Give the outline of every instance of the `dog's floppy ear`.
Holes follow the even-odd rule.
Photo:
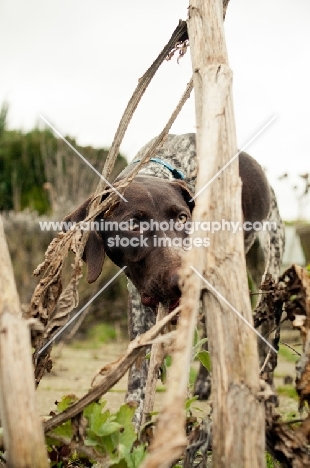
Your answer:
[[[184,181],[180,180],[176,180],[171,182],[176,188],[180,190],[184,199],[188,206],[191,211],[192,212],[195,206],[195,202],[193,199],[193,195],[188,188],[186,183]]]
[[[87,266],[87,281],[90,283],[94,282],[99,276],[101,273],[105,257],[105,253],[103,241],[99,233],[95,230],[91,230],[86,244],[84,250],[82,258],[85,262]],[[63,229],[67,231],[68,223],[77,223],[84,220],[88,214],[88,210],[92,197],[90,197],[73,212],[63,219]]]
[[[84,249],[83,258],[87,266],[87,279],[88,283],[92,283],[98,278],[101,273],[104,261],[105,256],[105,252],[102,237],[95,231],[91,231]]]

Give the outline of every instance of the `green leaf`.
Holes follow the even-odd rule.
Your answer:
[[[192,354],[194,357],[195,358],[202,348],[203,344],[205,344],[208,340],[208,338],[203,338],[197,342],[193,348]]]
[[[166,384],[167,376],[167,369],[171,366],[172,362],[172,357],[169,355],[167,355],[164,359],[160,369],[160,379],[163,384]]]
[[[133,464],[131,458],[131,448],[124,446],[126,445],[120,444],[119,444],[118,448],[120,459],[120,460],[124,460],[126,462],[126,466],[129,468],[133,468]]]
[[[103,408],[101,404],[95,403],[89,417],[89,426],[90,428],[94,433],[98,435],[102,435],[100,432],[101,428],[108,420],[111,416],[109,410],[102,412]],[[114,418],[112,415],[112,419]]]
[[[61,446],[64,444],[58,440],[53,438],[52,435],[46,435],[45,438],[45,442],[47,447],[47,451],[50,452],[53,450],[53,446]]]
[[[115,462],[119,461],[119,454],[117,448],[117,443],[115,443],[116,434],[115,433],[111,434],[111,435],[103,437],[100,438],[100,443],[101,451],[103,451],[109,455],[111,459]]]
[[[133,468],[139,468],[143,461],[146,455],[146,448],[145,444],[140,444],[139,446],[135,447],[134,448],[131,454],[131,458],[133,463]]]
[[[70,395],[66,395],[62,397],[60,402],[57,403],[57,409],[59,413],[63,412],[64,411],[78,401],[78,399],[75,395],[71,394]]]
[[[163,385],[166,384],[167,376],[167,366],[165,362],[165,359],[162,363],[161,367],[160,368],[160,379]]]
[[[133,419],[135,411],[135,407],[132,406],[127,404],[123,404],[120,408],[116,414],[115,420],[124,426],[128,426],[133,427],[132,419]]]
[[[50,433],[50,436],[53,437],[53,434],[71,439],[73,434],[72,431],[71,421],[67,421],[56,428]]]
[[[146,454],[146,448],[144,444],[140,444],[139,446],[135,447],[131,450],[127,450],[129,449],[123,445],[119,445],[120,463],[116,465],[118,466],[117,467],[121,466],[125,466],[129,468],[139,468]],[[121,464],[122,461],[126,461],[126,465]]]
[[[171,355],[167,355],[164,360],[166,364],[167,367],[170,367],[172,363],[172,357]]]
[[[137,437],[132,421],[136,407],[126,404],[122,405],[115,414],[111,414],[109,410],[104,410],[107,401],[98,403],[93,403],[83,410],[83,414],[88,421],[88,426],[86,430],[87,435],[84,442],[86,446],[93,447],[99,452],[107,455],[110,459],[109,467],[118,468],[138,468],[140,465],[145,453],[145,446],[134,447]],[[72,439],[72,433],[71,422],[68,421],[56,429],[50,436],[50,442],[53,443],[53,433],[67,437]],[[77,400],[75,396],[69,395],[63,398],[58,405],[59,412],[64,410]]]
[[[102,413],[102,410],[105,406],[107,402],[108,401],[104,400],[103,401],[99,403],[95,402],[90,404],[85,408],[83,412],[84,416],[88,419],[90,419],[93,412],[96,411],[95,408],[96,406],[96,409],[100,407]]]
[[[99,445],[100,443],[100,441],[92,431],[88,430],[87,431],[87,438],[85,438],[84,442],[85,446],[95,447]]]
[[[96,432],[98,436],[105,436],[110,435],[116,432],[123,427],[119,424],[119,423],[111,421],[108,421],[102,425],[101,426]]]
[[[196,346],[197,342],[198,342],[199,338],[198,328],[196,326],[194,333],[193,341],[193,345]]]
[[[211,364],[210,353],[206,351],[200,351],[197,355],[197,357],[204,367],[209,371],[211,371]]]
[[[118,423],[122,425],[122,431],[119,432],[119,434],[113,434],[112,439],[118,436],[118,444],[125,446],[128,451],[130,451],[133,445],[137,438],[137,435],[134,428],[132,421],[135,412],[135,408],[128,405],[129,404],[123,404],[120,408],[116,415],[116,419],[115,419]],[[115,440],[115,441],[117,445],[117,441]]]
[[[116,463],[115,463],[111,465],[110,464],[110,468],[129,468],[127,462],[126,463],[125,459],[121,459],[121,460]]]
[[[198,400],[198,396],[196,395],[191,398],[187,399],[185,405],[185,409],[188,410],[190,409],[192,403]]]
[[[189,383],[190,385],[194,385],[195,381],[196,381],[197,375],[198,374],[197,369],[191,366],[190,368],[189,377]]]

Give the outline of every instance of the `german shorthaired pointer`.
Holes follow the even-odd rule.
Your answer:
[[[188,233],[181,227],[190,221],[194,203],[191,199],[194,193],[197,169],[195,143],[195,134],[169,135],[156,155],[148,164],[143,167],[124,194],[129,203],[121,201],[112,214],[103,221],[117,222],[110,229],[91,233],[84,252],[84,258],[87,264],[89,282],[95,281],[101,273],[105,252],[118,267],[127,266],[125,272],[129,279],[130,306],[129,315],[129,330],[131,339],[152,326],[155,321],[155,310],[159,302],[169,302],[171,310],[177,305],[180,295],[178,284],[178,270],[185,250],[184,246]],[[266,270],[275,277],[278,275],[284,246],[284,228],[279,213],[274,193],[267,181],[264,172],[255,160],[245,153],[240,153],[239,158],[239,171],[242,182],[242,206],[244,221],[252,223],[265,220],[275,222],[276,228],[270,231],[244,230],[244,240],[248,272],[258,287],[261,282],[262,276]],[[147,366],[146,362],[138,367],[133,366],[129,379],[127,400],[134,400],[143,404]],[[66,221],[77,222],[86,218],[89,199],[73,213],[67,217]],[[205,393],[203,371],[196,382],[196,392],[201,396]],[[141,159],[154,141],[154,139],[140,150],[132,164]],[[120,181],[132,169],[130,164],[118,177],[115,182]],[[169,237],[171,244],[164,243]],[[125,229],[119,229],[122,222]],[[173,244],[175,238],[179,241]]]

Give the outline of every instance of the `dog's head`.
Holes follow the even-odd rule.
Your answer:
[[[87,278],[90,283],[94,281],[100,276],[106,253],[118,267],[126,267],[125,272],[140,292],[143,304],[154,307],[160,302],[177,301],[180,295],[178,284],[178,272],[183,254],[189,246],[185,241],[189,241],[188,232],[183,226],[190,221],[194,204],[192,196],[184,182],[178,180],[170,181],[155,177],[138,175],[127,188],[124,194],[128,202],[121,200],[110,216],[102,215],[96,218],[96,230],[91,230],[84,252],[83,258],[87,265]],[[242,182],[242,207],[244,220],[252,223],[266,218],[270,208],[270,192],[269,185],[261,168],[246,152],[239,155],[239,169]],[[65,222],[79,222],[86,218],[91,199],[87,199],[76,211],[65,218]],[[246,252],[251,246],[257,234],[251,230],[245,230],[244,235]]]
[[[83,259],[87,265],[87,282],[93,282],[100,276],[106,253],[118,267],[126,267],[125,272],[140,292],[142,301],[145,305],[154,307],[161,301],[177,301],[180,295],[178,284],[178,271],[184,250],[182,241],[189,235],[184,227],[191,218],[194,203],[185,183],[181,181],[169,181],[149,176],[137,176],[125,191],[124,195],[128,202],[121,200],[110,216],[99,215],[95,221],[96,230],[91,230],[84,250]],[[76,210],[63,220],[67,223],[79,222],[86,218],[91,199],[88,199]]]

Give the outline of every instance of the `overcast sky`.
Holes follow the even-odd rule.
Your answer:
[[[10,104],[9,127],[28,130],[40,121],[40,113],[62,133],[76,138],[79,144],[108,147],[111,143],[118,123],[137,82],[169,39],[179,19],[187,19],[188,0],[83,0],[27,0],[0,0],[0,37],[2,46],[0,53],[0,104],[5,100]],[[310,80],[309,50],[310,46],[310,0],[230,0],[225,26],[230,65],[234,74],[234,103],[239,147],[245,145],[272,116],[277,115],[275,121],[246,149],[267,171],[268,176],[277,193],[282,216],[286,219],[294,219],[299,215],[310,218],[310,198],[306,207],[298,207],[297,194],[292,187],[301,180],[299,174],[310,172],[309,138]],[[177,64],[176,59],[163,64],[139,106],[121,147],[123,153],[131,160],[142,145],[160,132],[177,103],[191,76],[190,52]],[[195,132],[194,100],[193,96],[183,109],[172,131],[176,133]],[[279,181],[277,177],[286,172],[290,174],[289,180]]]

